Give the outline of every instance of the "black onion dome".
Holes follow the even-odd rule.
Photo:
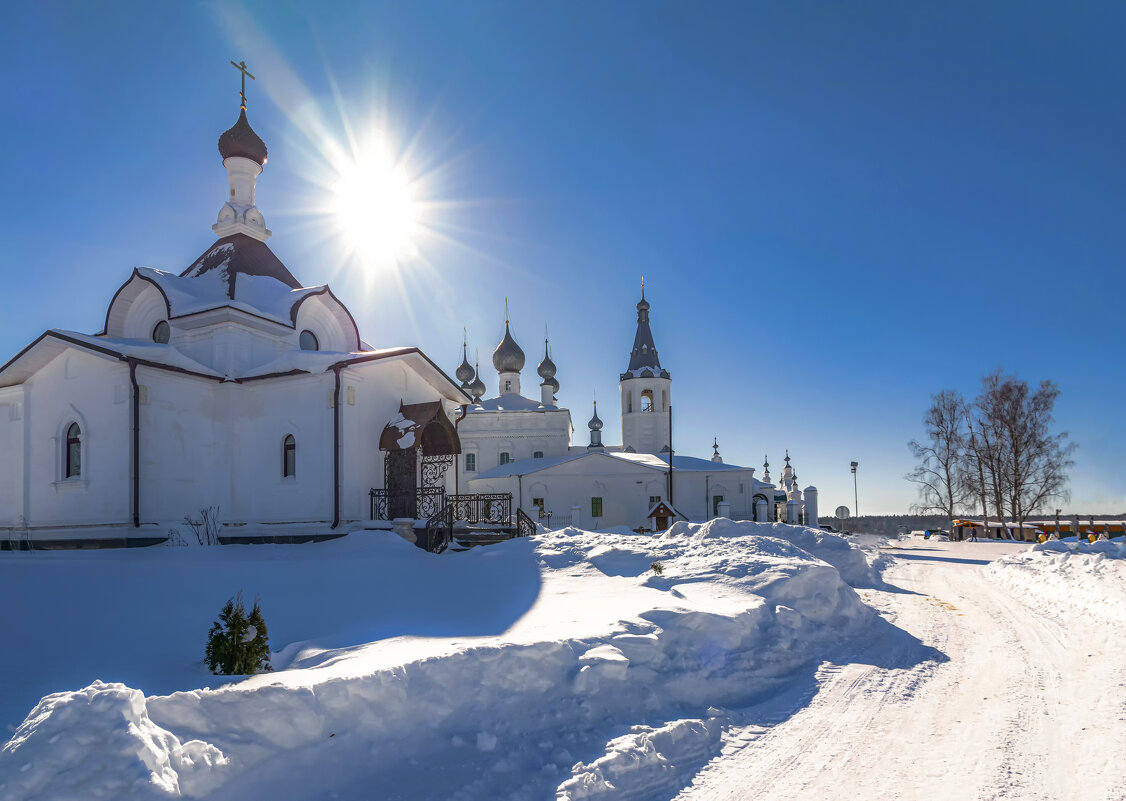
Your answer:
[[[264,142],[252,129],[247,119],[245,109],[242,109],[236,124],[219,136],[218,149],[223,160],[235,156],[247,158],[261,165],[267,161],[267,148]]]
[[[547,342],[545,339],[545,355],[543,361],[538,365],[537,372],[540,377],[544,379],[550,379],[554,377],[557,370],[556,366],[550,357],[547,348]]]
[[[545,379],[544,383],[552,387],[553,394],[558,392],[560,387],[559,383],[557,379],[553,377],[550,377]]]
[[[588,423],[588,428],[593,431],[598,431],[602,429],[604,424],[597,414],[597,404],[595,401],[594,406],[594,415]]]
[[[506,331],[503,339],[494,352],[492,359],[495,368],[499,373],[510,372],[518,373],[523,369],[525,362],[525,354],[512,337],[510,332],[508,323],[506,321]]]

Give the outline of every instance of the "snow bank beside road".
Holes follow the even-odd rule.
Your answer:
[[[0,796],[13,801],[42,797],[203,798],[370,796],[374,786],[395,787],[398,798],[622,798],[676,790],[717,749],[723,717],[714,707],[742,705],[794,678],[829,648],[873,621],[873,615],[833,567],[783,538],[757,535],[756,525],[719,520],[662,537],[565,531],[443,557],[354,537],[324,545],[377,579],[412,589],[397,600],[406,607],[423,597],[442,600],[444,636],[404,635],[369,643],[353,621],[354,645],[321,649],[309,642],[282,648],[296,668],[223,686],[148,697],[122,684],[101,684],[45,698],[0,751]],[[164,592],[193,594],[208,580],[198,560],[263,557],[274,584],[297,586],[337,581],[317,560],[270,559],[270,545],[252,550],[216,548],[184,560],[182,572],[163,566]],[[131,619],[106,647],[125,649],[142,664],[147,656],[134,634],[160,626],[166,608],[124,597],[107,615]],[[507,568],[518,585],[512,594],[482,592],[478,573],[503,578]],[[847,562],[837,545],[784,527],[771,531],[788,534]],[[104,573],[74,574],[71,592],[86,593]],[[526,601],[528,556],[538,565],[539,594]],[[264,598],[264,610],[274,638],[284,627]],[[332,621],[334,608],[307,609],[308,619]],[[503,633],[478,636],[494,620]],[[449,635],[463,619],[466,636]],[[394,576],[380,562],[393,555]],[[161,670],[159,660],[139,672]],[[357,584],[356,597],[372,598]]]
[[[1088,616],[1116,623],[1126,622],[1126,559],[1122,548],[1116,543],[1104,541],[1081,546],[1081,552],[1075,553],[1073,545],[1057,541],[1049,541],[1031,547],[1026,551],[997,560],[984,568],[990,576],[1035,609],[1048,616],[1057,616],[1063,611],[1080,612]]]
[[[754,536],[778,538],[791,543],[806,552],[836,567],[844,581],[854,587],[870,587],[876,582],[876,577],[862,551],[854,546],[843,536],[815,528],[778,523],[736,522],[721,517],[702,523],[678,522],[662,535],[666,540],[686,536],[699,539]]]

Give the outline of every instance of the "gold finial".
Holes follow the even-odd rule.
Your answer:
[[[237,63],[233,61],[229,63],[241,72],[241,83],[240,96],[241,102],[240,109],[244,112],[246,109],[245,80],[248,75],[252,80],[256,80],[255,76],[249,73],[244,60]]]

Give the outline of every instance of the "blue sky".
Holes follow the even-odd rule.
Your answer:
[[[906,440],[918,436],[930,395],[948,387],[974,395],[981,377],[998,366],[1032,383],[1049,377],[1061,386],[1057,422],[1078,444],[1069,509],[1126,511],[1123,342],[1126,338],[1126,211],[1124,6],[1112,3],[583,3],[137,3],[12,5],[0,36],[0,162],[2,166],[0,362],[50,327],[98,332],[110,297],[136,264],[180,272],[208,245],[227,184],[214,141],[238,116],[238,75],[228,61],[244,59],[258,80],[249,83],[249,119],[271,151],[256,199],[274,233],[269,245],[304,284],[330,283],[374,346],[417,344],[453,373],[464,327],[485,364],[503,332],[504,297],[510,298],[513,333],[529,355],[525,384],[532,386],[547,324],[564,404],[572,408],[582,442],[593,395],[602,400],[605,442],[620,441],[616,376],[627,365],[642,274],[662,363],[672,374],[677,451],[707,456],[714,434],[727,461],[759,466],[766,452],[776,470],[789,447],[802,482],[818,485],[824,509],[853,502],[849,461],[858,460],[861,513],[903,512],[915,498]],[[375,270],[348,255],[324,207],[349,143],[379,130],[414,181],[426,234],[398,271]]]

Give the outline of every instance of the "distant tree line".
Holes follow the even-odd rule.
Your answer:
[[[1022,523],[1031,515],[1048,508],[1049,503],[1069,500],[1068,471],[1074,464],[1070,457],[1075,448],[1065,432],[1053,433],[1053,409],[1060,392],[1056,383],[1046,379],[1033,391],[1026,382],[997,370],[982,379],[982,392],[970,403],[956,390],[943,390],[934,396],[924,418],[925,436],[920,440],[911,440],[907,445],[919,463],[906,478],[919,486],[919,502],[913,506],[913,511],[952,518],[969,512]]]

